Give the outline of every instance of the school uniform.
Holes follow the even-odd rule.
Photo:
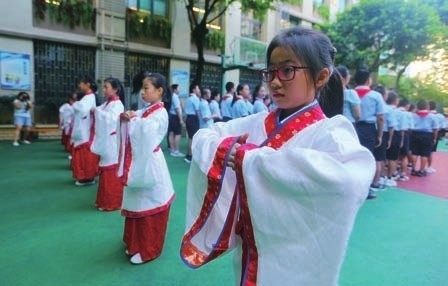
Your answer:
[[[212,114],[210,110],[210,107],[208,102],[206,99],[202,99],[200,100],[199,111],[199,127],[202,128],[207,128],[211,126],[214,122],[212,118],[211,119]]]
[[[181,135],[182,131],[182,128],[180,119],[177,113],[177,110],[179,110],[182,117],[182,111],[180,103],[179,96],[175,93],[172,94],[172,99],[170,108],[169,113],[169,121],[168,132],[172,132],[176,135]]]
[[[374,158],[367,149],[361,146],[351,123],[341,115],[327,119],[316,101],[281,121],[279,120],[280,110],[269,113],[260,113],[223,123],[216,123],[210,128],[200,130],[193,140],[193,158],[190,169],[187,190],[187,207],[186,230],[181,247],[181,257],[186,264],[193,268],[200,267],[233,249],[236,282],[227,281],[227,285],[337,285],[339,272],[357,211],[365,200],[368,188],[375,172]],[[238,135],[248,133],[249,137],[237,151],[235,171],[226,167],[229,152],[239,139]],[[324,272],[322,262],[326,262]]]
[[[200,100],[198,96],[195,94],[190,94],[190,96],[186,99],[185,104],[186,122],[186,126],[188,137],[189,138],[191,139],[199,129],[199,119],[198,117]]]
[[[253,105],[249,100],[245,99],[244,99],[248,113],[248,115],[254,114],[253,113]]]
[[[211,100],[209,104],[210,109],[211,113],[214,117],[214,122],[217,122],[222,120],[222,117],[220,109],[219,104],[216,100]]]
[[[429,110],[419,110],[413,114],[414,127],[413,128],[410,139],[410,145],[413,156],[414,155],[425,157],[429,157],[433,149],[434,142],[435,138],[435,132],[438,128],[437,120],[435,116],[431,114]]]
[[[242,97],[238,95],[235,102],[231,106],[231,110],[232,118],[234,119],[242,117],[248,116],[249,114],[248,106],[245,101]]]
[[[351,89],[344,89],[344,97],[343,110],[343,114],[350,122],[355,123],[355,119],[353,115],[352,111],[354,107],[359,107],[361,101],[359,97],[355,91]]]
[[[412,127],[413,123],[412,113],[408,111],[404,110],[406,109],[401,107],[397,109],[401,112],[401,126],[403,133],[404,138],[403,139],[403,145],[400,150],[400,155],[405,156],[409,154],[410,149],[409,134]]]
[[[221,110],[223,121],[228,121],[232,119],[232,111],[231,104],[233,100],[233,95],[231,94],[227,94],[222,97],[221,106]]]
[[[253,114],[255,114],[261,112],[268,112],[268,108],[267,107],[264,103],[263,99],[259,98],[257,98],[254,103],[253,106]]]
[[[398,160],[400,153],[400,147],[402,140],[403,131],[402,120],[402,113],[395,107],[397,106],[388,105],[389,110],[390,108],[390,113],[391,121],[393,121],[393,126],[394,130],[393,135],[389,149],[386,150],[386,159],[389,160],[394,161]]]
[[[381,94],[377,92],[372,90],[367,86],[359,86],[355,88],[355,89],[360,99],[360,108],[361,110],[360,119],[355,125],[358,136],[361,144],[368,149],[373,153],[377,142],[377,115],[384,115],[384,108],[385,104]]]
[[[381,162],[386,160],[387,147],[390,134],[390,129],[394,130],[397,125],[396,120],[392,113],[392,107],[388,105],[385,105],[383,115],[384,115],[384,119],[383,132],[381,145],[377,147],[375,147],[374,152],[374,156],[377,162]],[[393,133],[394,135],[394,131],[392,131]]]
[[[118,97],[111,98],[95,109],[95,134],[90,150],[100,157],[99,166],[99,181],[96,201],[95,206],[100,209],[108,211],[113,210],[117,210],[121,208],[123,192],[123,186],[120,179],[117,175],[118,158],[117,131],[117,126],[120,114],[124,111],[124,106]]]
[[[433,147],[433,152],[435,152],[437,151],[438,141],[445,136],[445,132],[444,132],[446,127],[445,124],[446,124],[445,119],[445,117],[441,114],[434,110],[431,111],[435,117],[437,122],[438,128],[438,140],[436,140],[436,142]]]
[[[72,154],[72,170],[73,176],[77,181],[94,179],[98,172],[98,165],[99,157],[91,152],[90,149],[93,139],[94,131],[94,121],[92,109],[96,107],[95,93],[88,93],[81,100],[76,102],[73,104],[74,114],[74,123],[71,138],[73,143]]]
[[[121,121],[119,129],[119,159],[118,174],[122,179],[123,184],[125,184],[122,207],[122,215],[126,218],[124,230],[123,240],[130,255],[140,254],[143,261],[148,261],[154,259],[160,255],[163,248],[169,214],[170,206],[174,198],[174,192],[170,175],[163,153],[159,146],[167,133],[168,125],[168,115],[162,103],[156,103],[136,112],[136,116],[132,117],[129,122]]]

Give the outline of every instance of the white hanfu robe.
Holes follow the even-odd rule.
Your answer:
[[[89,93],[84,96],[81,100],[76,102],[72,105],[74,110],[74,124],[72,134],[72,140],[75,148],[83,144],[90,143],[93,138],[93,134],[91,134],[92,127],[93,127],[92,123],[93,117],[90,111],[96,107],[96,102],[94,93]]]
[[[95,121],[95,135],[91,147],[92,152],[100,156],[99,166],[104,167],[117,164],[118,163],[117,128],[120,114],[125,110],[123,104],[118,97],[114,97],[96,108],[94,113]]]
[[[181,256],[186,264],[194,268],[199,267],[232,249],[236,249],[234,261],[238,285],[254,285],[263,286],[286,285],[328,286],[337,285],[340,268],[357,212],[366,198],[375,170],[375,161],[370,152],[360,144],[352,124],[341,115],[326,119],[317,102],[312,103],[279,123],[279,110],[268,113],[261,113],[224,123],[217,123],[210,128],[200,130],[193,139],[193,158],[188,179],[186,225],[186,233],[182,241]],[[237,150],[235,171],[226,166],[230,150],[236,142],[242,143],[242,134],[249,134],[247,141]]]
[[[90,92],[83,97],[80,101],[78,101],[73,104],[74,114],[74,124],[72,132],[72,137],[71,139],[73,143],[72,154],[72,165],[73,177],[79,181],[86,180],[91,181],[98,173],[98,156],[94,154],[89,150],[93,139],[94,131],[94,119],[92,110],[96,107],[95,95]]]
[[[159,146],[167,133],[168,125],[168,115],[166,111],[163,107],[163,103],[158,103],[147,108],[136,111],[136,116],[131,118],[129,122],[121,122],[120,131],[120,147],[118,176],[122,177],[122,180],[125,186],[123,199],[122,212],[124,216],[135,218],[147,216],[169,209],[171,203],[174,198],[174,192],[168,168],[162,151]]]

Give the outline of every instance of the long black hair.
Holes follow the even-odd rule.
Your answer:
[[[327,116],[331,117],[338,114],[342,114],[344,96],[343,85],[340,77],[338,73],[334,71],[334,57],[336,50],[327,36],[318,31],[303,27],[298,26],[284,30],[273,39],[269,45],[267,51],[267,64],[270,65],[271,55],[275,48],[280,47],[290,49],[295,55],[305,66],[309,67],[308,71],[311,76],[315,86],[319,75],[323,68],[327,68],[330,72],[330,77],[326,85],[316,90],[316,96],[322,109]]]
[[[238,98],[238,95],[240,95],[240,92],[245,88],[243,87],[247,85],[248,84],[240,84],[242,83],[238,84],[237,88],[236,89],[236,94],[233,95],[233,99],[231,105],[232,106],[234,105]]]
[[[162,100],[164,103],[164,107],[168,110],[170,109],[171,101],[169,102],[168,103],[167,98],[171,98],[172,97],[170,89],[168,88],[167,81],[165,76],[159,73],[144,72],[142,78],[142,83],[143,85],[143,80],[150,80],[153,86],[158,89],[158,88],[162,88],[163,90],[162,96]]]
[[[122,84],[117,78],[109,77],[104,80],[105,83],[109,83],[114,90],[116,90],[116,94],[119,98],[122,103],[124,104],[125,102],[125,93],[124,88]]]
[[[89,84],[90,88],[91,89],[93,93],[97,93],[96,92],[98,88],[97,85],[93,79],[93,78],[87,75],[83,75],[79,80],[79,82],[82,82],[86,84]]]
[[[258,98],[258,94],[260,90],[260,89],[264,86],[260,84],[256,86],[252,94],[252,101],[254,104],[257,98]]]

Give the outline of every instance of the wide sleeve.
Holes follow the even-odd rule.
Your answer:
[[[181,257],[188,266],[195,268],[201,266],[229,250],[234,248],[236,242],[235,225],[237,217],[238,201],[235,189],[236,180],[234,171],[226,166],[230,150],[240,140],[240,136],[253,129],[254,121],[262,121],[265,116],[252,116],[252,118],[235,119],[226,123],[217,123],[208,128],[199,130],[193,138],[192,147],[193,156],[188,179],[187,192],[186,232],[181,244]]]
[[[329,267],[339,268],[342,262],[345,249],[357,212],[366,198],[375,172],[375,160],[368,150],[360,145],[352,126],[347,120],[338,118],[328,119],[302,131],[277,150],[268,147],[264,147],[246,151],[242,163],[243,178],[254,231],[257,239],[256,243],[259,250],[272,249],[276,253],[268,253],[274,265],[297,265],[298,269],[320,264],[324,261],[328,262]],[[346,120],[342,125],[334,122]],[[302,260],[304,265],[298,264]],[[301,257],[298,263],[297,257]]]
[[[154,162],[154,152],[159,152],[159,146],[166,134],[168,127],[168,116],[165,109],[161,109],[161,110],[145,118],[137,117],[132,118],[129,123],[129,135],[131,147],[132,159],[127,182],[127,186],[139,188],[152,188],[157,183],[160,176],[153,166]]]
[[[97,155],[104,156],[109,148],[111,136],[115,137],[117,133],[117,124],[120,115],[124,110],[123,104],[119,103],[114,103],[108,110],[104,110],[100,107],[95,108],[95,135],[91,147],[91,151]]]

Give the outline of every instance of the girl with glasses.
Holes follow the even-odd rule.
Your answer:
[[[190,267],[197,268],[233,249],[235,256],[236,285],[337,285],[339,272],[356,215],[366,196],[375,171],[375,162],[369,151],[360,145],[353,126],[344,116],[334,114],[342,112],[342,85],[339,77],[333,71],[333,58],[335,50],[327,37],[319,32],[301,27],[295,27],[282,32],[273,39],[267,50],[267,69],[263,71],[263,77],[278,108],[271,113],[259,113],[225,123],[216,123],[211,128],[200,130],[193,139],[193,157],[188,181],[186,231],[181,247],[181,257]]]

